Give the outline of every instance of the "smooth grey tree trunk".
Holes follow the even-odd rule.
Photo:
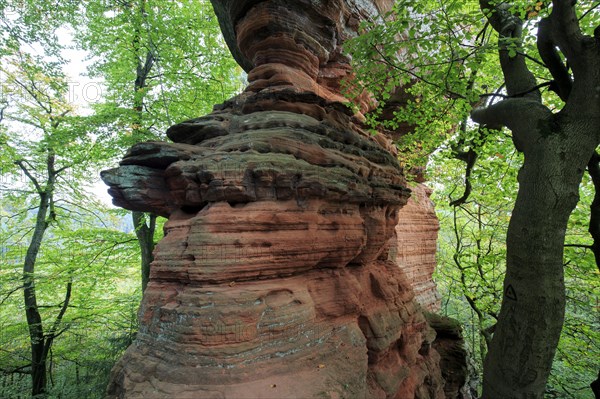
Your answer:
[[[544,131],[530,136],[534,138],[525,152],[525,162],[518,176],[519,191],[507,234],[507,269],[504,285],[504,295],[497,326],[484,367],[484,399],[542,398],[563,324],[565,305],[565,292],[563,272],[563,248],[568,219],[578,200],[579,185],[588,160],[595,148],[595,132],[585,132],[568,125],[555,131]],[[561,119],[557,116],[551,119]]]

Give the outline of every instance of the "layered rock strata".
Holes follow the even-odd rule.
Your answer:
[[[426,309],[431,312],[436,312],[440,310],[440,297],[432,277],[436,266],[436,259],[437,239],[439,228],[439,222],[436,216],[433,203],[430,199],[431,189],[422,184],[417,184],[412,187],[411,197],[406,205],[399,212],[399,222],[395,227],[396,239],[393,243],[396,247],[392,258],[401,268],[410,282],[416,296],[416,300]]]
[[[140,330],[135,341],[113,370],[108,398],[440,398],[444,396],[438,354],[432,347],[436,333],[427,323],[404,271],[395,263],[389,243],[395,233],[400,209],[406,204],[410,193],[389,141],[384,136],[367,134],[339,92],[340,80],[352,73],[340,46],[357,28],[361,18],[377,16],[384,1],[213,1],[226,38],[241,65],[248,69],[249,88],[242,94],[215,108],[214,113],[170,127],[167,134],[174,143],[151,142],[134,145],[117,168],[102,173],[117,206],[166,216],[165,238],[158,244],[148,286],[140,308]]]

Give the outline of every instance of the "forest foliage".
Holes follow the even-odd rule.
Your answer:
[[[464,191],[464,162],[449,158],[449,148],[434,155],[428,169],[431,179],[435,181],[434,199],[441,227],[438,245],[438,266],[434,277],[442,298],[442,312],[462,322],[474,373],[472,384],[477,387],[481,383],[482,365],[500,306],[506,255],[505,237],[510,215],[510,204],[514,203],[517,173],[522,161],[520,155],[510,146],[499,146],[498,142],[483,147],[477,164],[473,169],[471,180],[473,187],[468,202],[455,206],[449,205]],[[600,283],[593,253],[586,247],[591,241],[588,229],[590,205],[594,196],[593,186],[588,176],[581,187],[581,200],[570,220],[565,249],[565,277],[567,293],[567,305],[565,323],[546,393],[546,398],[595,398],[588,385],[597,377],[597,359],[600,355],[600,319],[597,314],[600,295]]]
[[[1,1],[0,86],[0,140],[2,147],[0,157],[0,397],[103,397],[110,369],[135,336],[141,288],[139,274],[140,250],[127,212],[115,209],[95,198],[99,171],[117,164],[127,148],[138,141],[152,139],[164,140],[164,130],[173,123],[209,112],[213,104],[222,102],[241,88],[240,72],[220,37],[218,24],[208,1],[159,2],[143,0],[129,3],[107,1],[81,2]],[[76,51],[88,53],[86,76],[75,75],[69,58]],[[155,237],[157,241],[161,233],[160,222]]]
[[[126,212],[107,207],[91,195],[99,170],[115,164],[129,145],[142,140],[163,139],[165,128],[176,122],[204,114],[242,88],[242,73],[227,51],[208,1],[178,1],[140,0],[129,2],[102,0],[88,2],[32,0],[0,0],[0,397],[12,398],[29,397],[32,390],[32,348],[36,343],[26,317],[25,290],[34,286],[43,342],[48,344],[44,397],[102,398],[111,367],[136,334],[136,311],[140,300],[139,251],[133,229]],[[397,140],[407,169],[427,164],[441,226],[436,282],[443,296],[442,311],[463,322],[473,365],[473,385],[477,390],[482,364],[499,310],[506,255],[505,236],[517,188],[517,174],[523,158],[514,150],[509,132],[480,129],[468,119],[472,108],[504,96],[503,80],[498,70],[496,35],[483,21],[478,3],[461,0],[428,1],[400,0],[389,15],[364,25],[365,33],[346,48],[356,59],[357,79],[381,100],[379,109],[367,115],[368,121],[391,131],[406,123],[415,128]],[[581,187],[581,201],[570,219],[564,263],[568,302],[565,324],[546,395],[551,398],[592,398],[588,385],[595,377],[600,356],[599,278],[587,231],[595,189],[587,175]],[[552,80],[539,61],[534,39],[536,17],[546,11],[547,3],[515,2],[515,12],[526,17],[524,44],[533,72],[543,81],[543,98],[550,107],[561,108],[562,100],[549,89]],[[87,78],[69,75],[68,51],[76,48],[89,54]],[[582,1],[579,8],[583,29],[590,33],[599,22],[594,2]],[[394,111],[394,118],[381,119],[384,106],[397,102],[399,86],[407,87],[408,100]],[[101,95],[83,104],[75,100],[90,96],[81,90],[91,86]],[[24,268],[28,254],[32,256],[37,236],[40,240],[30,269]],[[465,170],[469,194],[465,197]]]
[[[557,59],[539,53],[547,37],[541,37],[538,28],[553,11],[553,3],[549,1],[531,2],[520,1],[496,2],[450,0],[430,2],[426,1],[399,0],[388,14],[363,24],[364,33],[346,47],[354,57],[357,78],[380,100],[378,109],[366,115],[369,123],[398,135],[397,144],[402,152],[401,159],[409,169],[428,165],[429,179],[436,189],[434,195],[441,226],[437,281],[444,298],[443,311],[467,324],[468,342],[475,369],[480,373],[499,319],[500,303],[505,295],[503,283],[506,270],[507,251],[506,242],[511,214],[520,186],[517,180],[523,161],[518,142],[508,129],[487,128],[472,122],[471,117],[474,110],[488,109],[505,101],[540,92],[542,104],[555,115],[564,107],[567,96],[557,85],[569,83],[573,78],[569,63],[558,57],[558,46],[547,52],[556,53]],[[589,385],[598,375],[599,339],[598,297],[600,293],[599,272],[594,254],[596,238],[589,235],[597,225],[591,212],[596,194],[594,182],[594,157],[580,187],[580,203],[571,215],[565,240],[564,266],[566,298],[566,319],[546,391],[546,397],[593,398]],[[597,3],[581,1],[575,5],[576,23],[584,36],[595,37],[600,19]],[[527,91],[516,93],[505,78],[511,62],[518,63],[538,83]],[[494,26],[494,18],[504,18],[503,32],[499,35]],[[564,74],[557,78],[556,65],[563,65]],[[414,128],[408,133],[402,130],[404,124]],[[515,113],[512,117],[516,121],[520,116]],[[559,36],[565,32],[552,32]]]

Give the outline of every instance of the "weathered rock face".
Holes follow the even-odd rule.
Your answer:
[[[432,201],[430,199],[431,189],[422,184],[418,184],[412,188],[411,197],[407,204],[399,212],[399,222],[396,227],[396,240],[392,243],[397,245],[396,251],[390,251],[392,258],[401,268],[410,282],[415,293],[417,302],[432,313],[440,310],[440,298],[432,276],[436,266],[436,257],[437,237],[439,229],[439,224]]]
[[[395,235],[399,212],[410,194],[390,144],[383,135],[373,136],[363,131],[359,120],[344,104],[339,90],[340,80],[352,73],[339,45],[355,31],[361,18],[375,15],[387,1],[253,1],[213,0],[226,38],[241,65],[249,70],[249,87],[244,93],[216,108],[212,114],[171,127],[167,133],[174,143],[152,142],[135,145],[117,168],[102,173],[116,204],[131,210],[151,211],[169,218],[163,240],[157,245],[150,281],[140,308],[140,330],[136,340],[113,370],[108,398],[444,398],[438,353],[431,347],[435,336],[418,305],[406,273],[396,264],[388,241]]]
[[[467,379],[469,375],[468,356],[464,344],[461,325],[456,320],[432,313],[426,313],[427,320],[430,325],[436,332],[436,338],[433,344],[433,348],[440,354],[441,358],[440,364],[445,382],[444,391],[447,398],[464,399],[472,399],[475,392],[471,392]]]

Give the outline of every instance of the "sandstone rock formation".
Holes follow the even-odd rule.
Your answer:
[[[409,281],[415,293],[417,302],[432,313],[440,310],[440,298],[432,276],[436,266],[437,235],[439,230],[439,224],[432,201],[429,198],[432,190],[422,184],[416,184],[412,189],[411,197],[406,206],[399,210],[399,221],[396,227],[396,237],[393,243],[395,250],[391,251],[393,255],[392,259],[400,266]]]
[[[464,399],[472,399],[473,397],[471,390],[467,379],[470,373],[467,359],[468,357],[464,344],[461,325],[456,320],[436,314],[427,312],[426,317],[429,324],[436,332],[436,338],[433,344],[433,348],[440,354],[441,358],[440,364],[444,381],[444,391],[447,398]]]
[[[444,398],[438,353],[432,347],[435,336],[415,298],[408,273],[424,288],[416,289],[432,309],[431,288],[424,279],[431,270],[403,269],[396,264],[395,257],[412,266],[422,254],[389,246],[396,230],[410,228],[426,241],[432,237],[418,227],[420,215],[414,213],[410,227],[397,228],[399,211],[407,202],[410,193],[389,141],[382,135],[369,135],[340,93],[340,79],[351,75],[350,65],[340,49],[344,39],[355,34],[360,19],[375,16],[389,1],[319,0],[282,1],[212,0],[226,38],[239,63],[248,70],[249,88],[205,116],[170,127],[167,134],[174,143],[151,142],[134,145],[117,168],[102,173],[116,204],[127,209],[153,212],[170,218],[165,227],[166,236],[157,246],[149,284],[140,307],[140,330],[135,341],[113,370],[108,398]]]

